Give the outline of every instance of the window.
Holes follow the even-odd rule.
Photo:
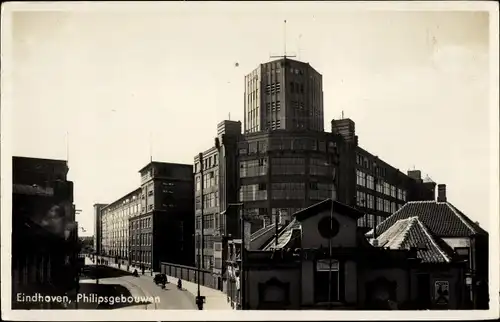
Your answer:
[[[366,178],[366,187],[370,189],[374,189],[375,188],[374,181],[374,177],[371,175],[367,175]]]
[[[305,192],[305,183],[272,183],[272,199],[303,199]]]
[[[377,205],[376,210],[383,211],[384,207],[384,199],[380,198],[377,198],[377,203],[376,203]]]
[[[341,290],[341,284],[343,284],[341,280],[341,274],[339,274],[340,269],[338,260],[331,260],[331,264],[329,260],[318,260],[316,263],[316,268],[314,276],[314,287],[315,301],[316,303],[333,302],[337,302],[341,300],[341,293],[343,293]]]
[[[397,197],[396,192],[397,192],[396,187],[391,185],[390,187],[391,191],[391,195],[394,199],[395,198]]]
[[[240,177],[247,177],[262,176],[267,174],[268,165],[267,164],[267,159],[265,158],[261,158],[256,160],[242,161],[240,163]]]
[[[241,202],[246,201],[267,200],[267,186],[264,184],[255,184],[251,185],[245,185],[241,186],[240,191],[240,200]]]
[[[374,209],[374,196],[370,194],[367,194],[367,207],[371,209]]]
[[[333,184],[329,184],[313,182],[311,184],[310,182],[309,200],[324,200],[332,197],[333,189]]]
[[[277,175],[282,175],[301,174],[305,174],[305,162],[304,158],[285,158],[277,157],[271,159],[272,174]]]
[[[390,185],[386,182],[384,182],[384,194],[388,195],[389,197],[390,193]]]
[[[366,207],[366,193],[358,191],[357,192],[356,200],[357,206],[363,207]]]
[[[356,171],[357,175],[357,184],[362,186],[366,186],[366,180],[365,173],[364,173],[361,171],[358,170]]]
[[[201,180],[200,176],[196,176],[195,180],[196,182],[196,189],[195,187],[196,191],[202,190],[201,189]]]

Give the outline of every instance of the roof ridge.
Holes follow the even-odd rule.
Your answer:
[[[407,237],[411,228],[414,226],[417,221],[419,221],[418,217],[417,216],[413,216],[408,218],[405,220],[410,222],[409,223],[404,231],[402,232],[403,236],[403,237],[398,247],[399,248],[403,242]]]
[[[435,247],[445,260],[446,262],[450,262],[451,260],[451,259],[439,246],[435,241],[432,235],[431,234],[422,222],[417,218],[417,222],[422,229],[424,233],[425,233],[432,244]]]
[[[385,223],[385,222],[398,213],[405,207],[407,203],[404,204],[404,205],[395,212],[388,216],[381,222],[377,225],[376,224],[375,229],[377,229]],[[374,228],[371,229],[364,235],[368,237],[373,236],[374,230]],[[388,230],[392,225],[388,227],[384,232]],[[398,220],[394,223],[395,224]],[[406,219],[408,219],[407,217]]]
[[[459,219],[475,234],[478,233],[475,228],[466,221],[462,216],[459,211],[457,211],[453,205],[448,202],[445,202],[445,203]]]

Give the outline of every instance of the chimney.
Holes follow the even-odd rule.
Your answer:
[[[421,182],[422,179],[421,172],[420,170],[409,170],[407,173],[408,177],[409,177],[417,181]]]
[[[440,184],[439,183],[438,188],[437,202],[447,202],[446,191],[446,185],[444,184]]]

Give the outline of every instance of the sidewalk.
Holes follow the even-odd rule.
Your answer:
[[[200,292],[202,296],[205,296],[206,301],[204,305],[204,310],[232,310],[230,302],[227,301],[227,295],[221,291],[210,288],[204,286],[200,286]],[[183,289],[192,294],[195,299],[197,295],[198,284],[194,283],[184,280],[182,280]],[[122,270],[127,272],[127,267],[122,265],[118,268],[118,265],[110,262],[108,266]],[[177,284],[178,277],[167,276],[170,283]],[[160,272],[152,272],[149,270],[145,270],[144,276],[153,276]],[[131,266],[128,272],[133,272],[134,269]],[[138,271],[141,276],[142,272],[138,269]]]
[[[206,298],[206,301],[204,305],[204,310],[232,310],[230,302],[227,301],[227,295],[224,293],[218,290],[203,286],[200,286],[200,294]],[[182,287],[191,294],[195,297],[197,296],[198,284],[183,280],[182,281]],[[178,279],[176,277],[168,276],[169,281],[174,281],[175,284]]]

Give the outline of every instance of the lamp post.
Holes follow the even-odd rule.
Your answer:
[[[331,197],[332,201],[332,205],[330,211],[330,232],[333,232],[333,201],[337,200],[337,195],[336,190],[338,181],[337,170],[336,172],[339,161],[338,152],[335,146],[334,148],[333,154],[330,155],[330,163],[332,167],[332,195]],[[332,257],[333,256],[332,249],[332,240],[333,236],[330,235],[328,240],[329,254],[329,268],[328,299],[328,303],[330,310],[332,306],[331,298],[332,288],[331,282],[332,284],[332,266],[333,262]]]
[[[205,301],[205,297],[201,295],[200,278],[201,280],[201,272],[202,266],[204,269],[204,190],[204,166],[203,153],[199,153],[200,175],[200,199],[201,203],[200,207],[201,215],[200,214],[201,222],[201,232],[198,245],[198,265],[197,292],[197,296],[195,301],[199,310],[203,310],[203,305]]]

